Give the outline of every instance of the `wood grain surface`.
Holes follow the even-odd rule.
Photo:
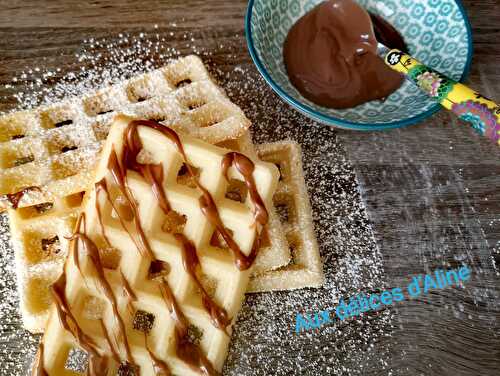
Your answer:
[[[329,132],[340,139],[355,170],[361,194],[372,222],[378,247],[383,255],[385,278],[389,287],[398,287],[413,274],[429,272],[437,268],[452,267],[465,263],[473,269],[471,280],[464,289],[443,290],[394,308],[395,323],[392,335],[386,339],[391,349],[388,366],[379,370],[374,366],[365,374],[423,375],[500,375],[500,148],[477,136],[471,128],[443,111],[416,126],[384,132],[363,133],[340,130]],[[60,75],[79,68],[74,53],[84,38],[103,37],[125,31],[150,30],[155,23],[160,25],[159,33],[168,33],[170,23],[177,22],[177,31],[187,30],[195,34],[198,42],[223,45],[209,59],[222,71],[241,65],[253,69],[244,38],[243,22],[246,1],[219,0],[199,1],[75,1],[2,1],[0,5],[0,96],[4,98],[0,105],[0,111],[7,111],[17,105],[13,97],[16,87],[6,88],[4,84],[12,84],[11,79],[26,67],[62,68]],[[496,0],[468,0],[464,2],[473,28],[475,54],[468,83],[490,97],[500,100],[500,2]],[[172,41],[182,51],[185,43],[180,39]],[[290,356],[299,356],[296,350],[290,349]],[[312,361],[310,352],[304,361]]]

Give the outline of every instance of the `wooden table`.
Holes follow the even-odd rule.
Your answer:
[[[329,137],[338,137],[346,150],[359,182],[359,189],[373,227],[377,244],[383,256],[386,283],[390,287],[400,286],[412,275],[467,263],[472,269],[472,278],[463,289],[445,289],[392,308],[394,318],[391,336],[381,338],[374,348],[389,348],[388,364],[382,368],[375,363],[366,365],[358,374],[388,374],[388,368],[396,375],[500,375],[500,157],[500,149],[474,133],[470,128],[446,113],[442,112],[419,125],[387,132],[361,133],[339,130],[323,132]],[[61,74],[80,68],[74,54],[82,40],[91,37],[105,37],[125,31],[136,33],[144,30],[151,31],[155,23],[159,26],[156,32],[166,36],[175,21],[177,33],[172,43],[182,51],[188,51],[179,31],[191,32],[195,37],[195,42],[213,53],[205,58],[212,65],[216,65],[220,76],[238,66],[252,71],[251,77],[257,77],[244,43],[243,19],[246,7],[246,1],[184,1],[63,1],[2,1],[0,8],[0,110],[9,110],[16,105],[13,95],[17,89],[16,85],[4,87],[26,67],[61,68]],[[474,30],[475,53],[469,83],[487,95],[500,101],[500,9],[498,0],[466,0],[465,4]],[[289,353],[291,357],[301,357],[302,365],[317,364],[319,356],[312,347],[305,346],[299,351],[293,348]],[[305,367],[288,373],[301,374],[324,374],[328,372]],[[247,98],[232,98],[248,108]],[[247,369],[244,374],[262,374],[266,372]],[[326,344],[323,364],[328,361],[328,350]],[[298,123],[306,120],[293,114]]]

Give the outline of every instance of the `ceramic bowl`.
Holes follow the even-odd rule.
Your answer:
[[[331,109],[319,106],[304,98],[289,81],[283,61],[282,51],[284,42],[289,30],[298,19],[323,0],[250,0],[246,17],[246,36],[249,50],[253,60],[261,74],[276,93],[298,111],[315,120],[328,125],[357,130],[376,130],[401,127],[419,122],[438,111],[441,107],[406,80],[402,87],[383,101],[374,101],[349,109],[341,110]],[[465,10],[459,1],[451,0],[357,0],[359,4],[371,12],[379,14],[397,28],[407,43],[411,54],[424,63],[456,80],[465,80],[469,70],[473,52],[471,29]]]

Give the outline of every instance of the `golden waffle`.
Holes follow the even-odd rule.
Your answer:
[[[92,181],[96,157],[108,132],[111,119],[118,112],[159,120],[164,124],[212,143],[233,139],[245,134],[250,123],[238,107],[231,103],[223,93],[212,81],[200,59],[195,56],[188,56],[177,60],[163,68],[137,77],[87,96],[29,111],[13,113],[0,118],[0,193],[5,207],[19,206],[18,210],[9,209],[9,215],[13,245],[16,256],[16,267],[21,310],[25,328],[33,332],[40,332],[44,328],[51,302],[49,286],[60,275],[66,254],[65,239],[73,228],[84,192]],[[275,213],[272,210],[269,230],[270,240],[257,259],[255,268],[257,272],[276,268],[287,263],[290,256]],[[241,137],[237,144],[252,146],[250,136]]]
[[[17,284],[24,327],[33,332],[39,332],[43,330],[52,300],[49,290],[50,285],[54,282],[61,273],[67,253],[67,242],[66,237],[70,236],[80,209],[83,194],[77,193],[51,202],[17,209],[9,209],[10,229],[12,242],[15,255]]]
[[[18,196],[17,206],[21,207],[44,203],[84,191],[92,180],[94,163],[102,142],[106,138],[111,120],[116,113],[129,114],[136,117],[160,120],[164,124],[212,143],[239,137],[249,128],[250,122],[238,107],[232,103],[212,81],[208,72],[199,58],[194,55],[177,60],[162,68],[99,91],[94,94],[30,111],[18,112],[0,118],[0,195],[12,195],[25,191],[24,195]]]
[[[274,270],[289,264],[291,260],[291,255],[288,243],[285,236],[276,208],[273,206],[269,208],[269,222],[264,235],[258,255],[253,267],[252,275],[256,275],[268,271]],[[255,159],[259,159],[249,131],[244,134],[244,135],[236,140],[230,140],[222,142],[216,144],[217,146],[241,152]],[[229,197],[235,192],[230,192]]]
[[[318,287],[324,284],[323,267],[315,235],[310,205],[302,167],[300,146],[291,140],[267,144],[257,145],[258,157],[263,161],[270,162],[276,164],[280,171],[280,180],[273,198],[274,205],[280,215],[284,232],[292,257],[290,263],[286,266],[254,275],[250,281],[248,292],[258,292],[276,290],[288,290],[306,287]]]
[[[181,375],[214,374],[221,371],[229,342],[229,335],[246,290],[253,255],[267,220],[265,207],[270,207],[279,176],[277,169],[272,164],[256,161],[252,162],[241,154],[230,152],[187,136],[179,136],[165,128],[142,122],[130,123],[127,117],[118,117],[112,128],[97,169],[94,187],[87,193],[83,210],[70,243],[69,254],[62,274],[51,289],[55,299],[35,365],[36,374],[56,376],[84,374],[85,368],[73,369],[72,355],[86,353],[89,369],[101,375],[129,374],[144,375]],[[249,191],[243,203],[225,198],[230,178],[245,181]],[[232,252],[210,246],[215,229],[224,234]],[[183,168],[194,183],[193,189],[182,176]]]
[[[70,236],[80,209],[83,192],[49,202],[16,209],[9,209],[9,213],[13,247],[15,251],[16,269],[18,280],[18,288],[24,327],[32,332],[42,332],[47,320],[52,299],[50,292],[50,286],[60,274],[67,254],[66,237]],[[269,223],[253,269],[253,274],[275,269],[290,262],[290,252],[275,208],[271,207],[269,211]],[[257,158],[256,152],[248,132],[236,140],[226,141],[216,144],[219,146],[240,151],[249,156]],[[227,248],[224,243],[211,241],[216,246]],[[234,191],[229,191],[228,196],[234,199]]]

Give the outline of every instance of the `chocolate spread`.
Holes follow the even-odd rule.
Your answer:
[[[289,32],[284,45],[284,61],[291,82],[304,97],[321,106],[340,109],[353,107],[372,100],[385,98],[401,86],[403,78],[400,74],[390,69],[377,54],[377,41],[371,19],[369,14],[353,0],[328,0],[318,5],[296,22]],[[379,19],[373,18],[379,31]],[[397,34],[399,40],[403,39]]]

